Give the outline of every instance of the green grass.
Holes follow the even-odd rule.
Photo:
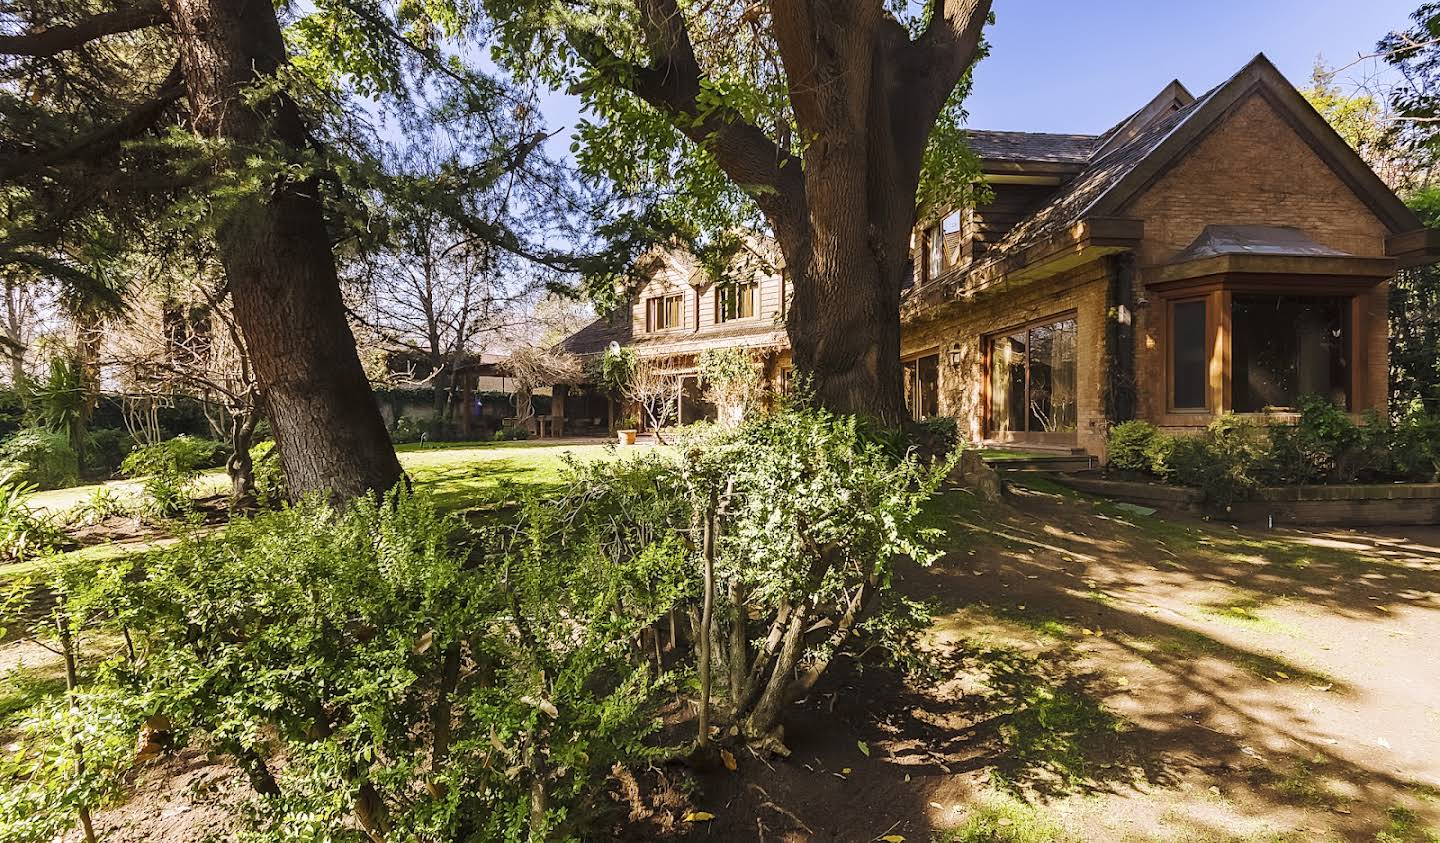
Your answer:
[[[1424,826],[1418,816],[1411,810],[1401,807],[1393,807],[1387,810],[1387,825],[1376,837],[1376,843],[1440,843],[1440,832],[1432,827]]]
[[[540,441],[518,441],[510,442],[470,442],[424,445],[412,444],[396,447],[400,462],[419,488],[429,490],[443,508],[460,510],[492,504],[506,496],[506,490],[517,486],[546,487],[558,485],[568,460],[613,459],[626,453],[602,444],[553,445]],[[101,487],[124,494],[138,494],[138,483],[125,480],[38,493],[29,500],[37,508],[58,512],[88,500]],[[152,549],[172,541],[163,538],[133,542],[98,544],[65,554],[68,559],[103,560]],[[39,570],[46,562],[40,559],[0,566],[0,583]],[[200,494],[223,491],[229,484],[221,470],[204,473],[198,482]]]
[[[1066,839],[1060,826],[1046,818],[1034,807],[1015,798],[1004,796],[991,796],[972,808],[963,825],[937,836],[936,843],[1056,843]]]
[[[62,667],[58,660],[43,670],[35,668],[17,668],[0,676],[0,728],[17,713],[27,709],[46,698],[64,693],[66,685]]]

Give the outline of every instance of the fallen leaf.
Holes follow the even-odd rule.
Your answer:
[[[720,754],[725,767],[730,771],[736,771],[738,766],[735,756],[728,750],[722,749]]]
[[[715,815],[705,811],[691,811],[686,813],[683,819],[686,822],[709,822],[715,819]]]
[[[906,839],[903,835],[895,834],[889,834],[877,839],[886,843],[903,843]]]
[[[841,774],[848,775],[852,772],[852,768],[848,767],[844,767],[841,771]]]
[[[1010,818],[1002,817],[997,820],[997,825],[1003,827],[1009,826],[1013,824],[1013,822]]]
[[[861,753],[867,757],[870,757],[870,749],[865,741],[857,741],[857,747]]]
[[[943,806],[938,802],[930,801],[929,806],[937,810],[943,810]]]
[[[1286,672],[1277,670],[1275,673],[1276,676],[1282,679],[1289,679],[1290,677]]]

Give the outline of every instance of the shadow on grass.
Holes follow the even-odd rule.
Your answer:
[[[1302,632],[1265,614],[1272,607],[1304,607],[1341,620],[1385,622],[1401,609],[1440,609],[1440,530],[1416,540],[1413,529],[1398,535],[1246,531],[1223,525],[1144,518],[1064,490],[1050,490],[1042,481],[1008,504],[990,505],[955,490],[940,496],[927,517],[948,531],[949,556],[937,565],[903,572],[902,591],[937,605],[939,635],[955,660],[946,668],[959,690],[937,684],[913,710],[923,719],[936,719],[935,699],[958,698],[948,716],[964,712],[969,723],[940,742],[942,762],[951,770],[984,769],[1009,792],[1038,797],[1213,781],[1244,795],[1244,816],[1262,821],[1284,805],[1346,816],[1333,832],[1341,839],[1376,840],[1395,824],[1394,840],[1427,840],[1411,833],[1436,821],[1438,806],[1395,764],[1341,755],[1314,704],[1335,696],[1362,699],[1367,692],[1282,655]],[[1135,671],[1149,686],[1136,690],[1118,667]],[[1221,825],[1208,828],[1206,839],[1234,839]],[[996,633],[1009,643],[976,643]]]

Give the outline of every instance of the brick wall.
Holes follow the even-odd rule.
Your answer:
[[[1137,262],[1143,268],[1165,263],[1195,240],[1207,224],[1287,225],[1297,227],[1324,245],[1358,255],[1383,255],[1386,227],[1260,94],[1253,94],[1242,102],[1155,183],[1116,215],[1144,220],[1145,231]]]
[[[1200,427],[1214,418],[1209,414],[1166,415],[1166,362],[1162,357],[1165,310],[1143,287],[1148,271],[1171,260],[1211,224],[1285,225],[1299,228],[1319,243],[1360,256],[1384,255],[1385,226],[1261,95],[1253,94],[1239,103],[1220,123],[1118,215],[1144,220],[1144,238],[1137,252],[1142,295],[1153,303],[1136,314],[1137,377],[1140,385],[1138,415],[1169,427]],[[1384,409],[1387,395],[1388,361],[1387,287],[1382,285],[1361,299],[1363,348],[1356,351],[1365,368],[1365,391],[1353,397],[1355,409]]]
[[[926,323],[902,326],[902,357],[934,350],[940,353],[940,412],[957,417],[962,437],[976,442],[984,435],[984,337],[1024,323],[1075,310],[1077,326],[1077,444],[1093,454],[1102,455],[1106,430],[1103,403],[1103,380],[1107,370],[1103,358],[1106,282],[1103,263],[1097,261],[1047,280],[991,290],[971,301],[951,305],[947,313]],[[959,367],[950,365],[949,352],[954,347],[963,355]]]

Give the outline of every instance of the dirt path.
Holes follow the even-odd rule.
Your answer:
[[[804,705],[825,712],[786,736],[796,757],[777,765],[744,758],[740,774],[705,776],[699,803],[719,816],[713,827],[691,833],[709,840],[866,841],[897,834],[910,841],[1361,841],[1434,843],[1440,834],[1440,529],[1356,533],[1246,532],[1222,525],[1138,517],[1070,494],[1021,490],[1010,506],[981,506],[962,492],[949,492],[939,509],[954,551],[935,566],[903,572],[900,589],[937,607],[934,641],[942,668],[935,678],[917,683],[874,668],[837,675]]]

